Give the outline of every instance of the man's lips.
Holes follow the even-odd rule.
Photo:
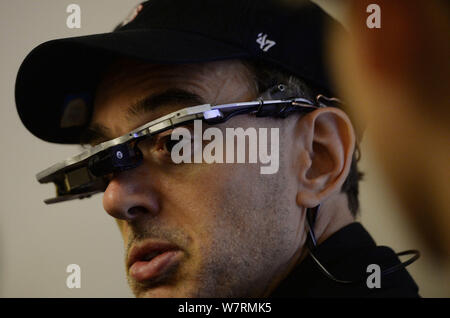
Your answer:
[[[183,256],[183,252],[176,245],[164,242],[151,240],[147,240],[132,247],[128,257],[127,266],[130,276],[138,281],[143,281],[155,278],[165,273],[173,266],[180,262],[180,261]]]

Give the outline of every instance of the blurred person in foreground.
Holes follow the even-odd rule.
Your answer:
[[[357,123],[366,122],[369,128],[367,137],[371,140],[388,179],[391,183],[412,223],[438,259],[445,262],[450,260],[450,79],[450,16],[449,3],[445,1],[348,1],[346,15],[349,33],[340,32],[336,27],[331,34],[329,56],[335,71],[335,81]],[[380,28],[368,28],[367,22],[374,23],[373,10],[367,11],[368,5],[376,3],[380,10]]]
[[[97,149],[116,137],[131,138],[135,128],[187,107],[206,104],[219,105],[249,101],[300,98],[305,102],[274,107],[265,104],[249,113],[235,113],[232,118],[213,126],[223,132],[230,128],[275,128],[279,130],[279,170],[273,174],[260,174],[260,164],[173,163],[171,153],[175,146],[168,130],[136,142],[135,153],[142,154],[143,162],[127,170],[108,174],[103,197],[103,207],[118,223],[126,249],[126,267],[129,283],[136,297],[418,297],[418,287],[390,248],[379,246],[355,219],[359,209],[358,192],[359,173],[355,156],[356,135],[350,120],[344,111],[330,104],[332,100],[318,98],[319,94],[332,95],[333,89],[329,83],[323,48],[325,24],[334,22],[315,5],[308,3],[293,11],[276,1],[256,0],[247,1],[151,0],[138,6],[131,16],[112,33],[49,41],[34,49],[26,58],[19,71],[16,84],[16,104],[23,123],[33,134],[46,141],[70,144],[87,144]],[[381,267],[377,287],[367,283],[367,269],[374,265]],[[67,194],[52,202],[74,198]],[[123,159],[123,152],[116,152],[117,160]],[[89,172],[97,163],[90,160]],[[273,143],[267,148],[276,151]]]

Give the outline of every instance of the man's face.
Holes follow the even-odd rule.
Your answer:
[[[260,175],[260,164],[205,164],[173,164],[163,144],[144,152],[144,162],[139,167],[119,174],[112,179],[104,193],[103,202],[104,209],[117,220],[124,240],[127,262],[131,252],[140,248],[160,246],[168,243],[177,250],[156,256],[150,264],[141,258],[141,265],[126,264],[128,282],[137,297],[196,297],[259,296],[271,288],[276,277],[286,269],[297,255],[304,237],[302,212],[296,205],[296,185],[289,153],[284,129],[280,128],[280,167],[278,173],[270,175]],[[97,90],[92,124],[104,127],[106,138],[118,137],[145,123],[181,108],[195,105],[194,93],[206,103],[216,104],[252,100],[256,97],[256,91],[250,81],[247,69],[239,61],[228,61],[190,65],[167,66],[121,61],[111,66]],[[223,130],[227,127],[268,127],[282,127],[291,123],[287,119],[255,118],[248,115],[240,115],[217,127]],[[154,110],[147,107],[134,108],[134,112],[130,112],[131,107],[148,96],[153,96]]]

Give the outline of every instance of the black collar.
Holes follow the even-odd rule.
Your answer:
[[[366,279],[370,273],[366,272],[367,266],[372,263],[381,266],[381,271],[400,262],[396,254],[389,247],[378,246],[369,234],[360,223],[354,222],[344,227],[332,235],[317,247],[315,254],[328,271],[337,278],[343,280],[360,281],[360,283],[348,284],[342,284],[335,282],[324,275],[319,269],[317,265],[309,255],[298,265],[291,272],[272,293],[270,297],[392,297],[418,297],[418,287],[405,269],[381,277],[381,288],[367,288]]]

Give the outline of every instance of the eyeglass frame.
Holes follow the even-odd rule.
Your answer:
[[[321,94],[316,95],[315,101],[301,97],[288,97],[289,91],[284,84],[278,84],[261,94],[259,98],[253,101],[212,105],[206,104],[184,108],[168,114],[147,123],[119,137],[101,143],[77,155],[57,163],[35,175],[39,183],[53,182],[56,187],[56,197],[44,200],[45,204],[49,204],[76,199],[82,199],[100,192],[104,192],[110,180],[110,174],[132,169],[142,164],[142,154],[136,146],[140,141],[176,127],[187,124],[195,120],[202,120],[210,125],[215,125],[225,122],[235,115],[246,114],[253,114],[257,117],[279,117],[284,118],[294,112],[309,112],[322,107],[336,106],[342,102],[336,97],[329,98]]]

